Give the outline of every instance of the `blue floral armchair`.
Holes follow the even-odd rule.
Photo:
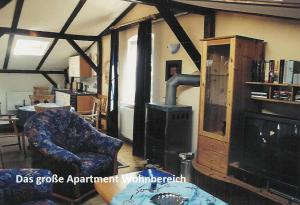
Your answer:
[[[54,191],[55,195],[68,201],[75,202],[79,201],[94,190],[93,183],[79,183],[74,185],[73,183],[66,183],[66,180],[70,175],[74,177],[90,177],[88,176],[101,177],[110,176],[117,173],[117,154],[122,145],[122,141],[108,136],[99,132],[86,121],[77,114],[66,110],[49,110],[33,116],[25,123],[25,133],[32,148],[32,163],[33,167],[37,167],[49,169],[55,174],[65,179],[65,183],[54,183]]]
[[[49,199],[52,192],[52,183],[36,183],[36,179],[39,177],[51,177],[52,175],[51,171],[40,169],[0,169],[0,204],[7,205],[21,204],[24,205],[55,205],[55,203]],[[17,176],[22,177],[19,176],[31,178],[33,181],[32,183],[28,183],[24,180],[23,182],[18,182],[16,179]]]

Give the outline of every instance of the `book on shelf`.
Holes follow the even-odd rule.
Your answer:
[[[286,69],[285,83],[290,84],[294,83],[293,82],[293,65],[292,61],[287,61],[286,66],[285,70]]]
[[[292,84],[300,84],[300,62],[298,61],[290,60],[286,60],[285,63],[283,74],[283,83]]]
[[[265,61],[253,61],[253,64],[251,70],[251,77],[253,82],[262,82],[286,84],[300,84],[300,62],[298,61],[280,59],[282,60],[277,61],[273,60]]]
[[[296,61],[292,61],[294,62],[290,64],[293,64],[291,65],[293,68],[293,84],[300,84],[300,62]]]
[[[267,93],[265,92],[251,92],[251,95],[263,96],[267,96]]]
[[[275,78],[275,60],[270,60],[269,63],[269,76],[268,81],[269,83],[273,83]]]
[[[300,101],[300,91],[297,91],[295,94],[295,101]]]
[[[279,83],[280,70],[279,66],[280,66],[278,61],[274,61],[274,70],[273,83]]]
[[[272,97],[273,99],[282,100],[291,100],[292,92],[288,91],[286,91],[274,90],[273,93]]]
[[[252,98],[256,98],[267,99],[267,96],[253,95],[251,95]]]
[[[264,66],[264,82],[269,82],[269,62],[267,61],[265,61]]]
[[[283,83],[284,70],[285,66],[285,60],[280,60],[279,63],[279,83]]]
[[[264,82],[265,75],[264,68],[264,61],[253,61],[251,71],[251,78],[253,82]]]
[[[258,98],[267,99],[267,93],[265,92],[251,92],[251,97]]]

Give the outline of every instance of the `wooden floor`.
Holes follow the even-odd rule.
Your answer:
[[[31,160],[30,151],[28,151],[28,157],[25,159],[24,155],[22,151],[19,151],[17,146],[12,146],[14,147],[7,147],[3,149],[3,155],[5,168],[30,168],[31,166]],[[123,163],[125,163],[130,166],[128,167],[119,169],[119,173],[126,173],[141,170],[142,168],[142,160],[141,158],[132,156],[132,146],[126,142],[122,147],[118,155],[118,160]],[[105,204],[101,197],[97,194],[95,194],[81,203],[78,204],[87,205],[103,205]],[[9,143],[15,143],[16,139],[0,139],[0,143],[1,145]],[[55,201],[59,204],[63,205],[67,204],[67,203],[60,201]]]

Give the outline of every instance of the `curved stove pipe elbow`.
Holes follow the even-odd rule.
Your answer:
[[[197,75],[178,74],[174,76],[167,81],[166,90],[166,99],[165,104],[168,105],[176,105],[176,95],[177,87],[180,85],[186,85],[195,87],[199,87],[200,85],[200,76],[198,75]]]

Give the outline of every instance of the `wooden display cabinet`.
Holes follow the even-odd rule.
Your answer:
[[[228,173],[229,150],[232,137],[238,137],[241,129],[242,115],[245,110],[250,111],[256,111],[257,107],[249,97],[249,88],[244,84],[251,79],[251,66],[253,60],[263,60],[264,42],[261,40],[238,36],[232,36],[230,37],[203,39],[201,79],[200,94],[200,107],[198,149],[196,163],[203,165],[224,174]]]

